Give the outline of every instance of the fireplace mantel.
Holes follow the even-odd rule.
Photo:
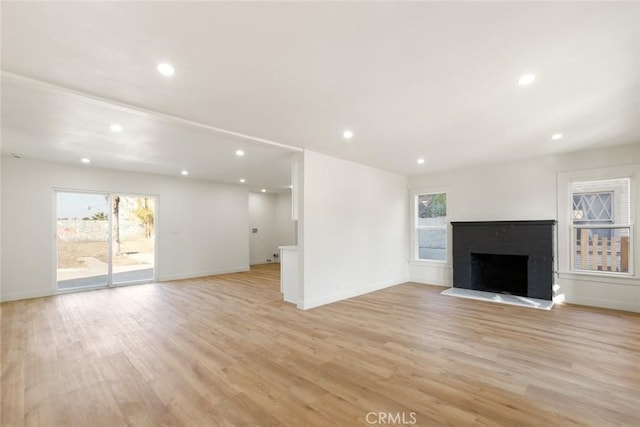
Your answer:
[[[459,288],[502,292],[527,297],[552,300],[553,294],[554,248],[555,220],[532,220],[528,221],[490,221],[452,222],[453,236],[453,286]],[[519,267],[522,272],[512,271]],[[515,268],[504,268],[511,265]]]

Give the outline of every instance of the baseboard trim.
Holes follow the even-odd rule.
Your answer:
[[[296,306],[302,310],[306,310],[340,301],[355,297],[404,283],[407,283],[408,279],[404,278],[403,279],[399,279],[382,282],[366,287],[342,292],[315,299],[299,301]]]
[[[43,290],[23,292],[4,294],[0,297],[1,302],[15,301],[19,300],[35,298],[52,296],[57,295],[57,291],[49,289],[50,290]]]
[[[246,272],[250,270],[250,266],[243,266],[241,267],[236,267],[224,269],[218,269],[199,272],[176,274],[164,275],[160,275],[157,281],[162,282],[180,280],[197,278],[216,275],[234,273],[242,272]]]
[[[411,283],[416,283],[422,285],[435,286],[439,287],[448,288],[453,287],[449,284],[446,284],[430,283],[424,281],[418,280],[410,280]]]
[[[0,302],[6,302],[27,299],[51,296],[60,295],[82,291],[91,290],[96,290],[94,289],[86,289],[64,290],[60,291],[49,289],[47,290],[43,290],[2,294],[0,297]],[[243,266],[234,268],[210,270],[201,272],[170,275],[158,276],[158,282],[180,280],[224,274],[250,271],[250,266]],[[152,282],[146,281],[135,284],[152,283]],[[105,286],[100,289],[107,289]]]
[[[573,304],[607,309],[627,311],[632,312],[636,312],[640,313],[640,305],[636,304],[628,303],[612,300],[606,300],[584,297],[573,297],[569,298],[565,298],[564,303],[569,304]]]
[[[273,261],[261,260],[257,260],[255,261],[251,261],[250,264],[251,266],[255,265],[274,264],[280,264],[280,261],[276,261],[272,260]]]

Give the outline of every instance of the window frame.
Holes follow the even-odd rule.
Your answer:
[[[575,179],[570,181],[570,187],[575,183],[581,183],[616,180],[624,180],[628,181],[629,201],[629,207],[630,215],[628,223],[622,223],[616,222],[615,214],[616,204],[616,198],[619,193],[615,190],[589,191],[584,191],[574,192],[572,188],[569,195],[571,202],[572,208],[570,224],[571,266],[571,272],[577,273],[592,272],[601,273],[606,275],[613,274],[627,275],[633,276],[632,248],[633,246],[633,231],[631,225],[631,178],[612,178],[589,180]],[[631,258],[628,262],[627,271],[590,270],[587,268],[577,268],[577,231],[581,229],[592,230],[600,230],[605,229],[614,230],[618,229],[629,230],[629,257]],[[581,224],[577,224],[573,218],[574,198],[576,194],[610,194],[610,201],[611,205],[609,223],[599,222],[597,221],[606,221],[601,219],[591,220],[580,220]]]
[[[450,224],[451,212],[451,202],[450,193],[447,188],[430,188],[428,189],[416,189],[411,192],[411,203],[412,207],[411,211],[411,262],[418,264],[432,264],[440,266],[451,266],[451,228]],[[418,215],[419,209],[418,200],[420,196],[429,195],[435,195],[438,194],[444,194],[446,199],[446,221],[444,226],[424,226],[418,225]],[[430,230],[440,230],[444,229],[446,238],[445,255],[445,260],[429,259],[420,258],[418,230]]]
[[[582,196],[587,195],[595,195],[606,194],[610,196],[611,209],[610,210],[610,217],[607,221],[610,221],[607,223],[597,221],[605,221],[604,219],[584,219],[579,220],[585,225],[590,223],[593,224],[599,223],[600,224],[615,224],[615,218],[614,220],[616,214],[615,209],[615,198],[616,192],[608,190],[606,191],[598,191],[571,193],[572,205],[572,222],[576,220],[573,217],[573,211],[574,213],[573,205],[574,203],[573,198],[578,194]],[[584,182],[582,181],[572,181],[575,182]]]
[[[638,193],[637,180],[640,175],[640,165],[628,165],[616,167],[558,173],[557,182],[558,189],[557,193],[558,245],[558,273],[561,278],[591,277],[595,280],[605,280],[612,283],[629,284],[629,283],[638,284],[637,277],[638,266],[634,254],[638,252],[640,237],[634,223],[635,215],[639,208],[640,202],[640,197]],[[573,195],[572,184],[576,182],[608,180],[614,179],[629,179],[629,209],[630,213],[629,224],[616,224],[614,219],[614,224],[573,224]],[[628,272],[622,272],[575,269],[575,242],[574,235],[576,228],[629,228],[629,261]]]

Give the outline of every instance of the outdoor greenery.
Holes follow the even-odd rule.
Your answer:
[[[136,198],[136,207],[133,211],[133,213],[138,220],[145,226],[145,235],[148,239],[153,234],[154,216],[154,211],[153,207],[152,202],[149,198]]]
[[[89,219],[93,220],[104,221],[108,220],[108,217],[106,213],[104,212],[98,212],[94,214],[93,214],[91,218]]]
[[[446,193],[441,193],[439,194],[435,194],[423,195],[419,197],[418,212],[418,218],[434,218],[446,216]]]

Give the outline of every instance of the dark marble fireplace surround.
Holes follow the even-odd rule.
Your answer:
[[[548,300],[552,300],[553,292],[554,248],[554,236],[555,220],[534,220],[530,221],[493,221],[471,222],[452,222],[453,238],[453,286],[459,288],[495,292]]]

